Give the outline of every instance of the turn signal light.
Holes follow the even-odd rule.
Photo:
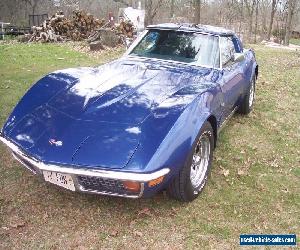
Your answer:
[[[165,176],[161,176],[161,177],[155,179],[148,182],[148,186],[151,187],[153,187],[159,184],[163,181],[164,177]]]
[[[130,181],[124,181],[122,182],[124,186],[127,190],[128,190],[132,192],[136,192],[136,193],[140,192],[141,186],[142,185],[138,182]]]

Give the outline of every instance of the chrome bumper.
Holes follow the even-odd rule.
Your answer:
[[[0,135],[0,141],[1,141],[12,150],[12,154],[16,160],[17,160],[29,170],[34,174],[42,176],[43,171],[48,171],[61,173],[66,174],[70,174],[74,181],[76,191],[88,193],[93,193],[105,195],[125,197],[132,198],[138,198],[142,196],[144,191],[144,183],[151,181],[167,174],[170,172],[170,168],[164,168],[158,171],[150,173],[134,173],[121,171],[99,170],[90,169],[84,168],[77,168],[62,166],[51,164],[47,164],[27,156],[20,148],[10,141]],[[78,183],[78,176],[82,176],[97,177],[105,179],[124,181],[135,181],[141,183],[141,189],[140,193],[135,195],[121,194],[110,192],[104,192],[96,190],[87,190],[82,186]]]

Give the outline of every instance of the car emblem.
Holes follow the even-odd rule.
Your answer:
[[[63,144],[63,142],[61,141],[57,141],[54,139],[50,139],[49,142],[51,145],[60,146],[64,145]]]

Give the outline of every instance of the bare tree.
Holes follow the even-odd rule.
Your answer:
[[[289,45],[290,35],[291,31],[292,19],[295,13],[296,7],[296,1],[298,0],[288,0],[288,12],[287,19],[285,27],[285,32],[284,45]]]
[[[260,0],[258,18],[258,24],[261,28],[260,30],[260,34],[263,39],[267,39],[268,28],[269,24],[269,16],[265,13],[269,13],[269,9],[271,8],[271,2],[268,1],[270,0]]]
[[[242,28],[242,24],[244,21],[244,7],[243,9],[244,5],[244,1],[242,0],[241,2],[241,6],[239,12],[240,12],[239,23],[239,31],[241,34]]]
[[[268,30],[267,36],[267,40],[270,40],[272,31],[274,17],[276,10],[276,8],[278,0],[272,0],[271,13],[269,25]]]
[[[256,0],[256,8],[255,19],[255,23],[254,38],[254,43],[258,42],[257,41],[257,33],[258,19],[258,14],[259,0]]]
[[[253,26],[253,17],[254,11],[256,4],[257,0],[244,0],[246,8],[247,14],[248,14],[249,22],[248,36],[251,41]]]
[[[201,0],[194,0],[194,23],[196,24],[200,24],[201,20]]]
[[[164,0],[145,0],[145,26],[149,25],[153,23],[153,20],[157,14],[158,11],[160,6],[162,5],[163,1]]]
[[[18,14],[20,14],[21,13],[23,8],[24,8],[22,0],[2,0],[0,4],[0,21],[2,21],[14,23],[19,19]]]
[[[40,0],[22,0],[31,7],[31,11],[32,15],[35,15],[37,7],[38,7],[38,4],[42,1]]]
[[[173,18],[174,16],[174,10],[175,0],[170,0],[170,18]]]

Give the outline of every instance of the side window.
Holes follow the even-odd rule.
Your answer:
[[[222,67],[225,67],[230,65],[234,62],[233,61],[235,50],[234,44],[232,40],[232,37],[220,37],[220,43],[221,57]]]

